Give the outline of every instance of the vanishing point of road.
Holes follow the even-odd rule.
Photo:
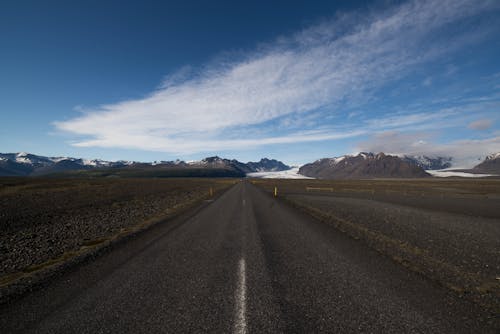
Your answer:
[[[217,199],[194,212],[157,225],[89,262],[65,272],[44,287],[0,308],[0,333],[322,333],[495,333],[480,319],[478,307],[424,277],[410,271],[330,226],[292,209],[244,180],[234,186]]]

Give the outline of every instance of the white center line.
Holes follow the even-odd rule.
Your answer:
[[[236,296],[236,306],[235,313],[236,317],[234,327],[234,334],[246,334],[246,266],[245,259],[241,258],[239,262],[238,271],[238,283],[235,298]]]

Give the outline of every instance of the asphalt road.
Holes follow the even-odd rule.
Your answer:
[[[162,223],[90,262],[63,274],[44,287],[0,308],[0,333],[7,333],[238,333],[265,333],[276,332],[299,333],[495,333],[495,324],[486,322],[483,310],[423,277],[409,271],[367,247],[360,241],[352,239],[334,229],[292,209],[247,182],[241,182],[190,217]]]

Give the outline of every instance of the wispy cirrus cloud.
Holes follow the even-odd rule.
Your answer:
[[[329,140],[359,136],[367,133],[368,129],[379,129],[392,124],[409,125],[426,118],[431,121],[437,116],[428,114],[397,116],[367,122],[367,129],[328,127],[324,120],[331,116],[348,118],[351,113],[346,106],[363,103],[370,100],[376,91],[388,83],[403,77],[420,65],[462,48],[480,38],[482,32],[474,29],[447,36],[445,41],[438,37],[446,29],[457,29],[457,23],[480,14],[498,5],[495,1],[443,0],[439,1],[412,1],[396,7],[363,15],[344,14],[262,47],[237,60],[232,59],[212,65],[196,73],[185,68],[169,77],[161,87],[144,98],[100,106],[84,111],[82,115],[69,120],[54,122],[57,129],[79,136],[72,145],[83,147],[118,147],[177,153],[190,153],[217,150],[237,149],[262,145]],[[261,135],[251,139],[234,136],[234,130],[255,126],[269,127],[280,131],[277,135]],[[304,125],[309,132],[296,130],[302,119],[309,119]]]

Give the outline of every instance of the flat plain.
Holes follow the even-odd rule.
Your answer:
[[[105,235],[122,235],[114,220],[143,228],[84,261],[71,264],[25,293],[0,304],[0,327],[6,333],[149,333],[154,332],[187,333],[200,332],[229,333],[497,333],[500,327],[496,305],[496,276],[498,265],[498,221],[492,201],[486,217],[473,213],[465,206],[457,208],[452,200],[464,197],[469,201],[496,200],[498,184],[489,183],[479,187],[473,183],[463,185],[443,182],[422,185],[419,181],[351,181],[343,183],[321,181],[229,180],[105,180],[74,180],[32,181],[6,186],[4,192],[13,208],[8,212],[23,218],[22,209],[32,212],[61,212],[62,220],[71,222],[77,227],[68,229],[80,236],[75,238],[59,223],[59,230],[52,230],[49,219],[10,220],[21,234],[44,221],[43,228],[54,232],[44,234],[44,238],[60,234],[59,245],[66,245],[64,238],[80,241],[83,236],[90,239],[88,243],[74,243],[79,250],[108,242],[89,238],[89,231],[109,228]],[[175,202],[182,206],[184,212],[171,216],[163,210],[175,207]],[[22,271],[24,276],[43,269],[36,266]],[[216,188],[216,194],[207,202],[209,187]],[[27,188],[25,196],[13,197],[23,186]],[[74,196],[70,189],[76,185],[84,189]],[[52,192],[44,193],[48,186],[42,182],[53,182]],[[28,244],[17,243],[21,255]],[[31,198],[32,202],[19,203],[16,199]],[[278,187],[278,196],[273,196],[274,187]],[[56,197],[62,201],[58,211]],[[58,186],[63,193],[55,196]],[[452,193],[445,196],[443,188]]]
[[[37,273],[49,267],[66,262],[70,259],[86,253],[189,208],[204,200],[209,199],[235,182],[228,179],[165,179],[143,178],[139,179],[69,178],[2,178],[0,182],[0,289],[20,279],[29,279]]]
[[[406,267],[452,290],[458,294],[496,312],[500,311],[500,179],[475,180],[453,179],[360,180],[338,181],[316,180],[270,180],[256,179],[251,181],[269,193],[274,193],[275,187],[279,197],[290,205],[303,211],[361,241]]]

